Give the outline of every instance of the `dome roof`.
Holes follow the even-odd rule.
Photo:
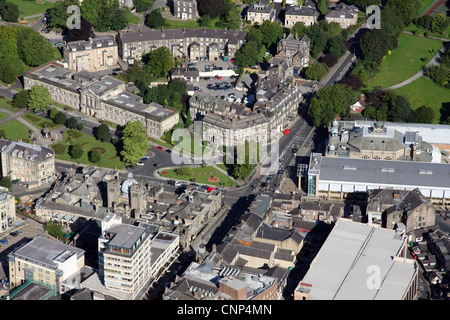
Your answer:
[[[132,173],[129,173],[128,175],[128,179],[123,182],[121,186],[121,189],[122,193],[129,193],[130,186],[134,184],[138,184],[136,180],[133,179],[133,177]]]

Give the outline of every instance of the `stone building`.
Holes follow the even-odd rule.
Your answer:
[[[76,275],[81,273],[85,268],[84,250],[64,244],[61,242],[39,235],[23,245],[8,254],[9,274],[10,283],[12,287],[16,287],[29,281],[37,282],[51,289],[57,294],[62,294],[73,286],[72,279],[75,283]]]
[[[314,3],[309,1],[304,4],[299,6],[295,5],[291,6],[285,10],[285,17],[284,28],[292,28],[297,22],[301,22],[306,26],[310,26],[316,23],[320,14],[316,7]]]
[[[328,23],[335,22],[340,24],[341,28],[346,29],[351,26],[357,25],[358,15],[358,9],[353,5],[349,5],[342,3],[338,3],[325,15],[325,19]]]
[[[15,196],[10,192],[6,189],[8,188],[0,187],[0,234],[6,233],[16,219]]]
[[[405,132],[404,134],[398,131],[382,122],[376,122],[371,126],[367,126],[355,128],[347,128],[344,123],[334,121],[330,126],[327,150],[325,154],[328,157],[358,158],[363,159],[386,160],[402,160],[428,162],[440,162],[440,153],[436,159],[433,145],[425,141],[415,132]]]
[[[105,36],[101,37],[97,37],[93,39],[92,38],[86,41],[77,41],[65,42],[63,48],[64,61],[67,63],[70,70],[77,71],[81,71],[85,70],[90,72],[102,70],[116,66],[118,62],[118,46],[113,36]]]
[[[277,53],[276,57],[291,59],[295,71],[293,72],[299,73],[300,70],[309,66],[310,44],[310,39],[305,35],[300,39],[292,34],[287,35],[289,36],[284,36],[277,44]]]
[[[150,137],[160,138],[164,132],[170,130],[179,120],[179,112],[172,108],[155,103],[145,104],[142,98],[128,91],[125,83],[108,75],[98,78],[92,74],[85,71],[75,73],[66,69],[61,65],[51,62],[27,72],[24,76],[24,88],[27,90],[36,85],[42,85],[48,89],[53,100],[77,110],[87,115],[121,125],[125,125],[129,121],[142,121]]]
[[[198,18],[197,7],[197,1],[195,0],[174,0],[173,3],[173,16],[176,18],[183,20],[187,20],[196,19]]]
[[[435,224],[435,208],[421,193],[419,189],[410,191],[404,190],[380,189],[372,192],[369,196],[366,212],[368,218],[368,222],[381,224],[385,228],[394,229],[398,223],[402,223],[406,225],[406,232],[408,233],[414,230],[431,226]]]
[[[251,4],[248,9],[247,11],[246,20],[250,21],[251,24],[258,23],[259,25],[263,24],[264,21],[268,20],[272,22],[275,21],[276,15],[276,9],[272,6],[267,3],[267,1],[259,1],[259,2]]]
[[[269,120],[269,129],[281,132],[287,128],[290,121],[294,119],[298,114],[299,106],[303,99],[303,98],[300,88],[290,83],[284,84],[279,81],[276,76],[265,78],[260,84],[256,96],[256,101],[253,107],[253,111],[261,113]]]
[[[197,60],[204,59],[212,61],[217,59],[222,56],[234,57],[236,51],[242,47],[245,41],[246,35],[245,31],[218,29],[167,29],[161,28],[161,30],[152,30],[122,33],[118,35],[119,54],[124,61],[134,60],[135,59],[140,60],[144,53],[148,53],[163,46],[169,48],[174,57],[185,58],[189,60]]]
[[[55,170],[55,160],[54,151],[49,148],[28,143],[16,142],[0,139],[1,161],[1,173],[2,177],[10,177],[12,181],[14,180],[18,180],[26,183],[28,188],[32,189],[52,183],[56,179]]]

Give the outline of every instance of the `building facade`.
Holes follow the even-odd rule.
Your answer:
[[[54,151],[49,148],[27,143],[16,142],[0,139],[1,161],[1,167],[2,177],[9,176],[12,181],[18,180],[27,184],[28,188],[36,188],[51,183],[56,179],[55,170],[55,162]]]
[[[58,241],[41,236],[37,236],[29,242],[14,251],[8,255],[9,272],[10,282],[12,286],[18,286],[30,280],[44,285],[55,290],[59,294],[64,293],[64,281],[78,273],[85,266],[84,255],[84,250],[74,247],[66,245]]]
[[[197,19],[198,16],[197,11],[197,1],[195,0],[174,0],[173,3],[173,15],[174,17],[182,20],[186,20]]]
[[[179,112],[172,108],[155,103],[145,104],[142,98],[128,91],[125,83],[108,75],[97,78],[85,72],[74,73],[55,63],[49,63],[30,71],[24,75],[24,88],[28,90],[35,85],[42,85],[48,89],[52,99],[63,104],[76,109],[85,114],[100,119],[107,120],[115,124],[124,125],[129,121],[142,121],[150,137],[160,138],[164,132],[170,130],[179,120]]]
[[[214,29],[167,29],[161,28],[161,30],[150,30],[146,31],[130,32],[119,34],[118,40],[119,48],[119,54],[124,61],[128,61],[136,59],[139,61],[144,53],[148,53],[163,46],[169,48],[174,57],[181,58],[185,58],[189,60],[197,60],[204,59],[212,61],[217,59],[222,56],[234,57],[237,50],[241,48],[245,41],[246,35],[245,31]]]
[[[251,4],[247,11],[246,19],[252,24],[257,23],[261,25],[265,21],[267,20],[272,22],[275,21],[276,15],[276,9],[265,1],[260,1],[257,3]]]
[[[15,196],[10,192],[9,192],[7,188],[0,187],[0,234],[7,232],[8,229],[16,219]]]
[[[174,235],[162,233],[157,233],[158,227],[145,224],[141,224],[137,226],[122,223],[122,217],[112,214],[108,214],[102,221],[102,236],[98,239],[99,259],[99,277],[103,284],[107,290],[117,291],[127,295],[130,300],[134,299],[139,292],[161,268],[165,264],[175,256],[178,250],[178,237]],[[159,246],[164,247],[163,252],[159,252],[156,258],[152,246]],[[163,242],[169,242],[169,246],[163,246]]]
[[[300,6],[294,5],[286,9],[285,13],[285,17],[284,28],[291,28],[298,22],[302,23],[306,26],[311,26],[317,22],[320,14],[316,8],[313,2],[310,1]]]
[[[102,70],[116,66],[118,62],[118,47],[113,35],[106,37],[102,37],[91,39],[87,41],[79,41],[65,42],[63,48],[64,59],[68,65],[68,69],[75,71],[85,71],[92,72]]]
[[[326,14],[325,19],[328,23],[334,22],[340,24],[341,28],[346,29],[351,26],[357,25],[358,15],[358,9],[353,5],[348,5],[343,3],[339,3],[334,6],[330,12]]]

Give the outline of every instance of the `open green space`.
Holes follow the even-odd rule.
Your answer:
[[[428,38],[429,37],[435,37],[445,39],[449,39],[450,37],[450,25],[448,26],[446,30],[443,34],[435,33],[432,32],[423,28],[412,23],[410,23],[405,29],[405,31],[408,31],[413,33],[417,35],[422,35],[426,34]]]
[[[128,22],[131,24],[139,25],[138,24],[140,23],[141,19],[142,18],[136,15],[131,12],[130,8],[127,8],[125,12],[126,17]]]
[[[117,154],[115,147],[110,142],[102,142],[97,140],[92,136],[83,133],[77,130],[69,130],[71,129],[65,131],[65,138],[63,141],[53,145],[51,147],[55,152],[55,157],[58,159],[94,165],[102,167],[122,169],[126,166],[125,165]],[[76,159],[72,159],[68,153],[69,147],[68,142],[70,138],[71,144],[81,144],[84,152],[81,158]],[[100,151],[101,155],[101,160],[97,163],[91,163],[89,160],[88,153],[94,148]]]
[[[4,130],[6,134],[6,138],[12,141],[17,141],[20,139],[25,140],[25,141],[29,140],[30,134],[30,129],[26,126],[16,119],[11,120],[6,123],[1,125],[0,124],[0,129]]]
[[[2,120],[9,117],[9,114],[4,112],[0,112],[0,120]]]
[[[0,98],[0,108],[2,108],[15,113],[16,112],[18,112],[22,109],[16,108],[15,109],[12,105],[12,100],[7,98]]]
[[[445,88],[440,86],[424,76],[403,87],[396,89],[395,91],[400,94],[407,96],[411,104],[412,109],[415,109],[423,105],[426,105],[434,110],[434,123],[440,123],[441,109],[444,103],[449,103],[450,99],[449,90]]]
[[[176,20],[166,19],[166,23],[163,27],[167,29],[172,29],[189,28],[189,29],[196,28],[201,28],[214,29],[219,28],[215,26],[215,24],[218,20],[219,22],[219,18],[214,18],[216,19],[213,19],[210,25],[205,27],[200,25],[200,23],[196,20]]]
[[[36,15],[43,13],[48,9],[54,7],[55,4],[49,1],[39,1],[45,3],[39,3],[35,0],[36,1],[18,0],[8,0],[8,2],[11,2],[17,5],[19,9],[20,13],[19,19],[23,18],[24,17]]]
[[[398,48],[394,49],[391,54],[386,56],[382,64],[381,69],[374,77],[372,82],[368,86],[368,90],[378,86],[384,88],[400,83],[410,78],[422,69],[436,54],[444,45],[442,41],[405,34],[400,34]]]
[[[214,167],[210,166],[203,167],[192,167],[192,175],[187,176],[185,175],[176,175],[176,169],[162,170],[159,172],[161,177],[164,177],[179,180],[187,181],[191,181],[191,179],[195,179],[195,183],[207,184],[216,186],[220,186],[222,185],[226,187],[235,186],[236,184],[232,179]],[[219,178],[218,182],[212,182],[208,180],[211,176]],[[162,174],[162,172],[167,172],[167,174]]]
[[[40,116],[30,113],[27,114],[22,117],[27,121],[41,130],[45,128],[54,129],[61,128],[62,126]]]
[[[421,0],[420,3],[421,4],[420,8],[418,12],[419,12],[419,17],[426,13],[434,4],[438,0]]]

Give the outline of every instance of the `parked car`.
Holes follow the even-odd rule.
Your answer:
[[[139,162],[136,163],[136,165],[140,166],[144,166],[144,162],[139,161]]]
[[[161,146],[157,146],[157,149],[162,150],[163,150],[165,149]]]
[[[217,188],[213,187],[208,187],[207,191],[210,192],[211,192],[215,190],[217,190]]]
[[[188,182],[184,181],[177,181],[176,183],[175,181],[175,186],[179,187],[183,186],[187,186],[189,185]]]
[[[0,239],[0,243],[8,244],[8,240],[6,239]]]
[[[202,92],[202,89],[197,86],[195,86],[194,89],[194,91],[201,92]]]

